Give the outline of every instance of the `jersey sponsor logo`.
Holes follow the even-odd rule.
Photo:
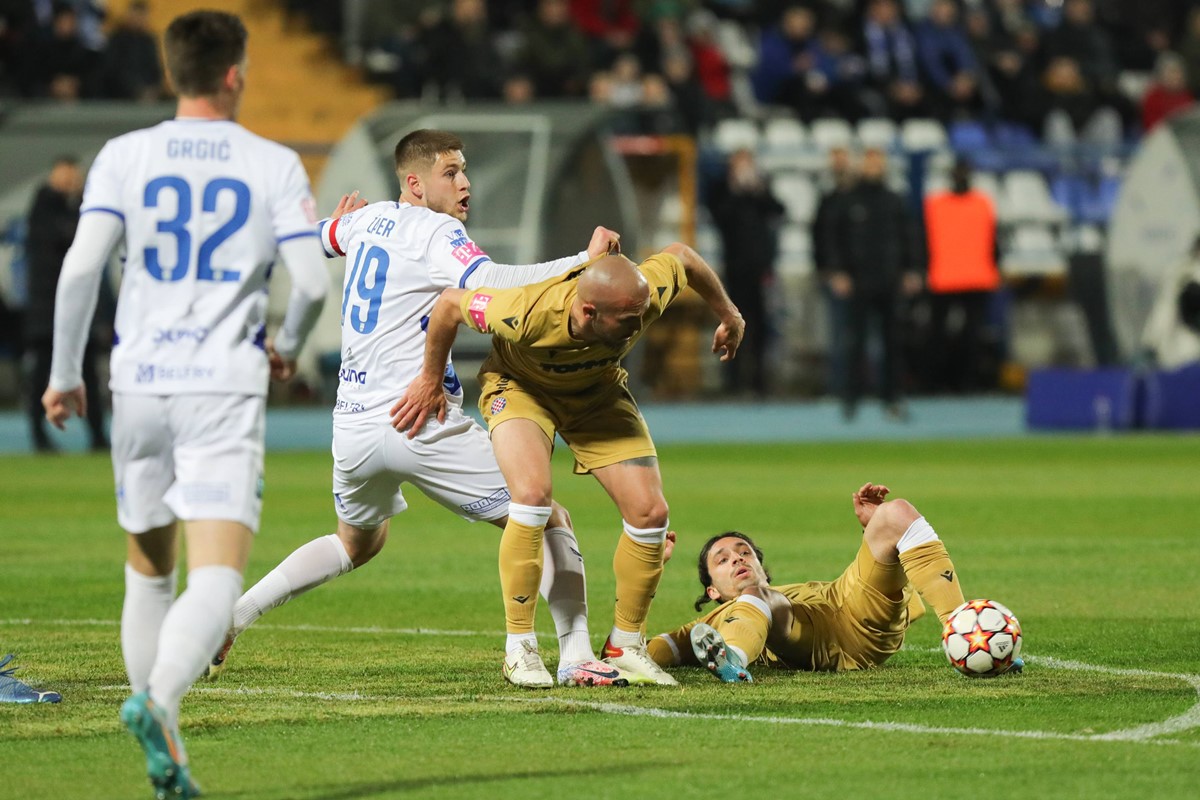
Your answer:
[[[154,332],[153,343],[157,346],[188,341],[192,341],[198,344],[204,342],[210,330],[205,327],[190,328],[160,329]]]
[[[510,494],[506,488],[502,488],[487,497],[476,500],[470,503],[461,505],[460,507],[465,513],[482,516],[500,507],[507,505],[510,500]]]
[[[137,366],[135,377],[135,383],[174,382],[200,380],[212,380],[215,376],[215,368],[187,364],[179,365],[147,364],[142,363]]]
[[[488,330],[485,313],[488,306],[493,298],[491,295],[483,294],[475,294],[469,305],[468,310],[472,320],[479,330],[487,332]]]
[[[452,256],[463,265],[466,266],[481,257],[488,256],[476,243],[469,239],[462,229],[454,229],[449,242]]]
[[[365,406],[360,403],[338,399],[335,404],[335,412],[342,412],[352,414],[361,413],[366,410]]]
[[[608,358],[592,360],[570,364],[552,364],[544,363],[540,364],[543,371],[552,372],[556,374],[564,374],[608,366],[619,363],[621,356],[613,356]]]
[[[490,408],[490,414],[493,416],[500,414],[505,408],[507,404],[506,398],[502,397],[497,397],[492,402]]]
[[[367,371],[343,367],[339,369],[339,380],[346,383],[356,384],[362,386],[367,385]]]

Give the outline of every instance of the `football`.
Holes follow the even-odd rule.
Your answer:
[[[1019,657],[1022,646],[1021,624],[1008,608],[994,600],[978,599],[966,602],[952,611],[944,626],[942,637],[943,650],[951,664],[961,673],[970,677],[993,677],[1008,672]]]

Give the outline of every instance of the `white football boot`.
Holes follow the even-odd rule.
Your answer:
[[[538,652],[536,645],[528,642],[523,642],[521,651],[512,656],[506,655],[503,665],[503,675],[506,680],[516,686],[533,689],[544,688],[550,688],[554,686],[554,679],[546,668]]]
[[[629,681],[630,685],[639,685],[652,684],[670,686],[678,686],[677,680],[658,665],[651,657],[648,652],[646,641],[643,637],[636,645],[621,647],[614,646],[610,640],[606,640],[602,652],[602,661],[619,669]]]

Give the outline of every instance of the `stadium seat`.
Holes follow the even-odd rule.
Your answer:
[[[937,120],[929,119],[909,119],[904,122],[901,128],[901,142],[904,149],[910,151],[919,151],[938,150],[944,148],[947,144],[947,137],[945,129]]]
[[[889,150],[893,148],[897,139],[897,126],[892,120],[885,118],[867,118],[860,121],[857,126],[857,136],[860,143],[864,148],[878,148]]]
[[[1030,170],[1014,170],[1006,174],[1003,185],[1003,199],[1008,211],[1008,217],[1015,221],[1025,221],[1045,223],[1060,223],[1067,220],[1067,211],[1053,199],[1041,173]]]
[[[812,221],[818,199],[817,192],[812,180],[806,175],[791,173],[784,173],[775,176],[772,182],[772,191],[787,210],[787,217],[790,221],[807,225]]]
[[[664,226],[671,225],[678,225],[681,221],[683,217],[683,203],[682,198],[677,192],[671,192],[664,195],[659,211],[659,224]]]
[[[749,37],[745,28],[734,20],[720,20],[716,26],[715,37],[718,48],[724,56],[730,67],[736,70],[749,70],[757,64],[758,58],[756,47]]]
[[[808,144],[808,135],[803,125],[799,120],[788,117],[771,118],[765,123],[763,133],[763,143],[768,149],[777,150],[801,149]]]
[[[760,136],[757,123],[748,119],[733,118],[721,120],[717,125],[714,132],[714,143],[721,152],[728,153],[744,148],[753,150],[758,146]]]
[[[948,132],[949,141],[952,148],[957,152],[972,155],[992,147],[991,137],[987,129],[981,122],[973,120],[962,120],[952,124]]]
[[[826,118],[813,121],[810,127],[812,143],[820,150],[826,152],[837,147],[851,147],[854,142],[854,136],[852,128],[846,120],[835,118]]]
[[[1017,225],[1014,229],[1001,263],[1002,271],[1009,275],[1062,275],[1066,267],[1062,251],[1052,232],[1046,225],[1030,223]]]

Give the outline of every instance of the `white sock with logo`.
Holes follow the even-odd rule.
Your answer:
[[[269,611],[314,588],[353,569],[351,560],[340,538],[335,534],[329,534],[302,545],[246,592],[237,602],[233,616],[233,633],[238,635]]]

